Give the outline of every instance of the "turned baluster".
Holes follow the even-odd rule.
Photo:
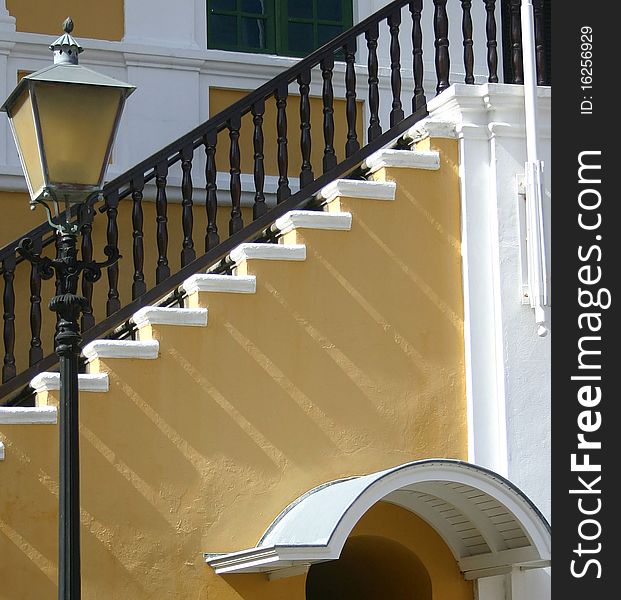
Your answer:
[[[275,93],[277,112],[277,158],[279,175],[277,193],[277,203],[280,203],[291,195],[288,178],[288,160],[287,137],[287,119],[286,110],[288,91],[286,83],[280,85],[277,89]]]
[[[347,132],[347,140],[345,149],[346,153],[346,158],[358,151],[360,147],[357,137],[356,126],[356,114],[357,110],[356,101],[356,78],[354,65],[355,61],[355,50],[356,48],[355,39],[350,39],[344,46],[346,69],[345,75],[346,93],[346,115],[348,131]]]
[[[182,220],[183,238],[181,256],[181,265],[182,267],[191,262],[196,258],[196,253],[194,249],[193,232],[193,187],[191,171],[192,170],[193,148],[192,144],[184,147],[181,154],[182,160],[181,164],[182,170]]]
[[[265,109],[265,103],[263,99],[254,103],[251,110],[252,110],[254,128],[253,142],[254,154],[254,176],[255,194],[253,208],[253,219],[257,219],[267,212],[267,206],[265,200],[264,188],[265,180],[264,153],[264,140],[263,125]]]
[[[495,15],[495,8],[496,0],[484,0],[486,12],[486,30],[487,50],[488,82],[497,84],[498,80],[497,67],[498,63],[497,42],[497,31]]]
[[[166,192],[168,169],[168,164],[165,159],[157,164],[156,169],[156,239],[158,254],[156,273],[156,285],[170,276],[170,269],[167,256],[168,242],[167,196]]]
[[[217,212],[217,189],[216,178],[217,174],[216,161],[216,157],[217,132],[215,129],[206,133],[203,140],[205,146],[206,160],[205,170],[206,182],[206,204],[207,224],[205,238],[205,250],[206,252],[220,243],[216,220]]]
[[[437,77],[437,83],[436,92],[439,94],[450,86],[449,81],[450,62],[449,51],[448,28],[448,17],[446,9],[447,0],[433,0],[435,9],[434,12],[434,31],[435,39],[434,43],[435,49],[435,65]]]
[[[16,256],[12,253],[2,261],[4,283],[3,304],[4,311],[3,316],[4,323],[3,334],[4,347],[5,351],[2,373],[2,379],[3,383],[15,377],[16,373],[16,367],[14,351],[15,347],[15,297],[14,282],[16,263]]]
[[[462,10],[462,27],[464,54],[465,82],[467,84],[474,84],[475,80],[473,72],[474,68],[473,33],[473,24],[471,14],[472,0],[461,0]]]
[[[300,128],[301,132],[300,145],[302,160],[300,176],[300,188],[306,186],[314,180],[314,174],[312,170],[311,159],[311,128],[310,99],[309,95],[311,75],[309,70],[306,70],[298,76],[298,82],[300,93]]]
[[[424,93],[423,82],[424,71],[423,60],[422,34],[421,21],[422,11],[423,5],[422,0],[415,0],[409,3],[409,9],[412,15],[413,24],[412,29],[413,64],[414,86],[414,94],[412,100],[412,112],[415,112],[426,105],[426,98]]]

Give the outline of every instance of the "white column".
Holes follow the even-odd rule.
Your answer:
[[[523,174],[526,156],[523,87],[498,84],[469,86],[457,84],[429,103],[430,119],[450,122],[455,126],[459,141],[462,226],[463,283],[464,289],[466,381],[469,428],[469,460],[508,477],[529,495],[548,518],[550,513],[550,338],[538,337],[530,306],[522,304],[520,216],[516,177]],[[544,160],[549,164],[550,90],[542,87],[539,99],[541,123],[540,144]],[[549,183],[545,207],[549,214]]]

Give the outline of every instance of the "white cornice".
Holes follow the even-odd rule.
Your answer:
[[[454,84],[439,96],[430,100],[428,106],[431,121],[438,120],[453,122],[457,135],[488,140],[491,136],[525,138],[524,112],[524,93],[522,85],[494,84],[487,83],[480,85]],[[550,138],[550,127],[551,87],[538,87],[538,110],[542,117],[539,134],[542,139]]]

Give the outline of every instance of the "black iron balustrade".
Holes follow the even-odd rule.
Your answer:
[[[108,183],[103,190],[103,205],[96,211],[92,205],[85,208],[91,216],[84,229],[81,247],[82,258],[88,261],[100,255],[93,234],[105,228],[103,244],[118,249],[120,239],[131,240],[131,254],[107,269],[104,317],[99,317],[90,305],[81,318],[84,342],[105,336],[126,322],[137,309],[171,295],[189,275],[216,264],[241,242],[259,239],[275,220],[291,209],[307,206],[322,187],[336,178],[348,176],[373,152],[386,145],[427,114],[423,67],[423,13],[431,11],[434,32],[436,89],[438,94],[450,85],[447,0],[395,0],[237,102]],[[16,328],[23,332],[28,325],[16,322],[16,272],[27,267],[17,252],[18,241],[27,236],[34,251],[53,251],[54,234],[45,223],[0,250],[0,265],[3,281],[3,331],[4,353],[0,398],[9,399],[26,386],[35,373],[54,367],[58,357],[44,350],[41,340],[44,315],[41,279],[35,270],[28,269],[30,342],[25,357],[16,357]],[[169,260],[169,173],[178,165],[181,175],[180,249],[178,269],[173,269]],[[480,25],[486,36],[486,56],[479,60],[488,66],[488,82],[497,82],[496,15],[500,15],[495,0],[479,0],[485,3],[486,22]],[[472,2],[461,0],[465,83],[475,83]],[[230,211],[228,238],[218,228],[219,193],[217,187],[217,164],[228,158]],[[266,135],[273,135],[277,167],[276,206],[269,208],[266,203]],[[251,223],[243,222],[241,173],[243,164],[253,164],[254,198]],[[344,148],[335,147],[335,77],[342,73],[344,86],[344,117],[339,117],[346,128]],[[380,106],[378,40],[386,40],[388,50],[390,95],[388,106]],[[298,86],[300,147],[288,143],[292,113],[286,112],[290,85]],[[313,68],[321,85],[322,126],[311,129],[310,90]],[[204,208],[197,205],[192,175],[202,157],[204,161]],[[356,126],[360,99],[367,99],[367,145],[360,140]],[[145,188],[154,183],[155,223],[145,223]],[[367,77],[357,77],[355,62],[356,50],[367,47]],[[275,104],[276,132],[265,132],[265,118],[268,103]],[[82,278],[81,291],[91,304],[99,296],[92,281]],[[511,30],[515,71],[519,74],[520,54],[516,24]],[[543,27],[539,22],[536,33],[537,53],[543,80]],[[322,137],[321,175],[315,175],[319,165],[313,165],[311,148]],[[239,143],[243,116],[250,118],[252,143]],[[119,204],[131,202],[128,231],[119,224]],[[205,220],[204,243],[196,244],[194,228],[199,219]],[[131,281],[131,298],[121,298],[120,281]],[[147,273],[147,249],[153,248],[155,273]],[[289,169],[292,155],[300,159],[301,172],[293,174]],[[290,177],[299,176],[300,190],[292,194]],[[411,46],[411,54],[401,52],[405,38]],[[388,127],[381,125],[380,114],[389,114]],[[225,141],[229,147],[228,157],[221,149]],[[344,60],[343,68],[336,69],[337,61]],[[147,238],[154,233],[154,244]],[[541,9],[534,12],[541,19]]]

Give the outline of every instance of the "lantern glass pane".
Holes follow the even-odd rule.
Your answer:
[[[35,91],[44,149],[44,157],[47,167],[50,185],[58,184],[96,187],[101,184],[100,178],[109,147],[122,97],[122,90],[110,87],[40,83]]]
[[[37,195],[41,190],[44,184],[44,180],[36,133],[35,125],[30,94],[26,88],[11,108],[11,120],[20,156],[32,195]]]

